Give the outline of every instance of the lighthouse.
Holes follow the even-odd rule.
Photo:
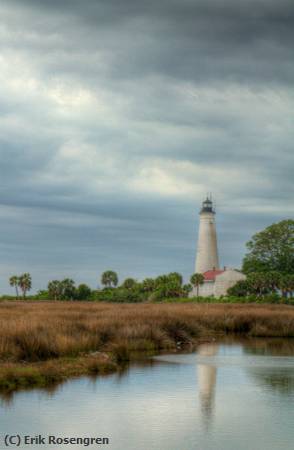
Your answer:
[[[235,285],[238,281],[246,279],[246,276],[239,270],[231,268],[226,268],[220,269],[219,264],[215,218],[215,209],[211,197],[207,196],[206,200],[202,202],[202,207],[200,211],[200,219],[198,241],[197,251],[196,256],[195,273],[201,273],[204,279],[202,284],[199,286],[194,286],[189,295],[191,297],[208,297],[213,296],[217,298],[226,295],[229,288]]]
[[[204,273],[211,270],[219,270],[219,261],[217,243],[217,238],[215,220],[215,211],[213,205],[212,199],[208,197],[203,201],[201,210],[200,211],[200,219],[198,241],[195,269],[195,273]]]

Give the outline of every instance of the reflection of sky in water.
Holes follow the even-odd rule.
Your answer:
[[[153,365],[135,365],[123,376],[115,375],[98,379],[94,382],[86,378],[72,381],[60,386],[52,396],[40,391],[21,392],[16,395],[10,404],[3,403],[1,410],[0,434],[16,431],[21,434],[54,434],[74,436],[110,436],[111,445],[103,447],[113,450],[236,450],[254,449],[267,450],[290,450],[294,437],[293,425],[294,419],[293,405],[294,395],[294,358],[290,356],[285,357],[257,356],[255,350],[249,353],[241,345],[201,347],[198,354],[159,356]],[[275,383],[280,384],[288,389],[277,389]],[[49,450],[56,450],[51,445]],[[67,446],[62,448],[79,448]]]

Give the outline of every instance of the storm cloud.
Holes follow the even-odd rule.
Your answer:
[[[274,222],[293,215],[294,11],[292,1],[174,0],[145,1],[91,0],[83,2],[76,0],[2,0],[0,7],[0,219],[0,269],[1,292],[7,292],[9,274],[27,271],[32,273],[35,290],[44,287],[48,280],[68,276],[96,287],[101,271],[110,268],[117,270],[122,278],[130,274],[138,278],[176,270],[187,276],[193,271],[199,205],[207,192],[212,192],[216,202],[221,262],[228,266],[240,266],[246,242],[253,233]]]

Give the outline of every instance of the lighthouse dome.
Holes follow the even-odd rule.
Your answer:
[[[202,206],[200,213],[205,212],[215,213],[212,200],[207,197],[206,200],[203,201]]]

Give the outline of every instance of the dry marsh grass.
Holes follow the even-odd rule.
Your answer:
[[[294,308],[290,306],[262,305],[187,304],[136,304],[72,303],[48,302],[44,303],[4,302],[0,304],[0,389],[1,395],[8,395],[17,389],[52,386],[70,377],[110,373],[122,367],[124,362],[140,352],[156,352],[160,350],[172,350],[178,348],[179,341],[182,345],[196,343],[207,337],[236,335],[246,337],[294,337]]]
[[[185,304],[142,304],[68,303],[50,302],[42,303],[9,302],[0,304],[0,361],[5,362],[34,362],[51,360],[57,358],[75,357],[97,351],[110,352],[116,361],[127,360],[131,351],[155,351],[175,348],[179,341],[184,344],[208,336],[237,334],[254,337],[294,337],[294,308],[290,306],[264,305]]]

